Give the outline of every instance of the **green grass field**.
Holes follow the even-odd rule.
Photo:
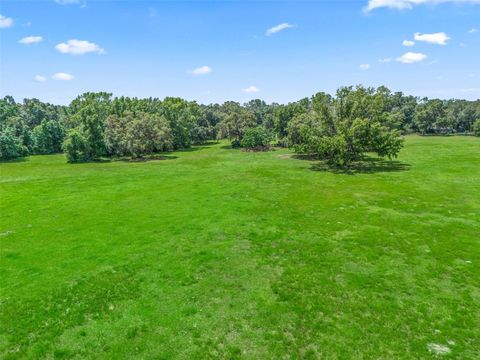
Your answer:
[[[293,158],[288,149],[256,154],[229,149],[222,143],[169,154],[162,160],[139,162],[121,161],[67,165],[64,155],[34,156],[21,161],[0,163],[1,320],[0,359],[21,358],[197,359],[215,358],[280,359],[320,358],[359,359],[480,358],[480,139],[471,137],[408,137],[397,163],[380,162],[349,173],[327,171],[311,161]]]

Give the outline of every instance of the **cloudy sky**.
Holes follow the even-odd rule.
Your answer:
[[[288,102],[322,91],[333,93],[338,86],[360,84],[371,86],[385,85],[393,90],[427,97],[478,99],[480,94],[480,0],[370,0],[342,1],[243,1],[237,0],[217,1],[39,0],[1,0],[0,8],[0,96],[13,95],[17,100],[33,97],[54,103],[67,104],[77,95],[86,91],[107,91],[119,95],[151,97],[179,96],[204,103],[219,102],[229,99],[242,102],[254,98],[261,98],[269,102]]]

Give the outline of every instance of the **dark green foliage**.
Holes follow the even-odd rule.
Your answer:
[[[246,130],[243,138],[241,141],[241,146],[248,149],[259,150],[265,150],[269,148],[272,141],[273,137],[270,131],[260,126],[254,128],[250,128]]]
[[[56,121],[48,120],[43,120],[40,125],[36,126],[32,131],[33,147],[35,153],[40,154],[48,154],[60,152],[62,151],[62,145],[65,137],[64,130],[60,124]]]
[[[152,153],[171,150],[173,146],[173,140],[168,121],[162,116],[140,112],[135,115],[131,113],[126,112],[124,117],[119,117],[112,115],[107,118],[105,129],[105,142],[109,155],[140,157]]]
[[[11,127],[7,127],[0,131],[0,159],[5,160],[13,159],[19,157],[26,155],[27,150],[22,144],[19,138],[15,134],[15,129]]]
[[[251,110],[244,109],[237,103],[229,102],[231,103],[226,104],[226,113],[223,117],[222,121],[218,124],[219,129],[218,136],[221,138],[229,138],[232,142],[232,146],[240,145],[240,143],[244,136],[246,130],[256,126],[255,114]]]
[[[104,119],[102,119],[102,113],[96,111],[96,106],[89,104],[79,110],[80,111],[73,116],[75,122],[79,123],[78,129],[84,138],[85,140],[85,150],[84,152],[85,160],[92,160],[97,159],[104,155],[106,151],[104,140]]]
[[[132,150],[127,150],[127,145],[115,141],[114,121],[108,125],[110,115],[121,120],[130,117],[138,119],[150,116],[161,117],[167,121],[172,145],[159,147],[176,149],[189,147],[193,144],[201,144],[214,139],[230,139],[233,147],[240,147],[246,130],[260,126],[269,130],[274,135],[277,146],[295,146],[298,151],[305,144],[304,137],[312,135],[321,126],[321,136],[334,137],[341,130],[334,125],[338,118],[345,120],[348,128],[355,119],[365,119],[382,125],[383,129],[396,130],[403,134],[416,132],[428,134],[474,133],[473,122],[480,117],[480,101],[423,99],[397,92],[393,93],[383,86],[376,89],[359,86],[340,88],[334,96],[320,92],[308,98],[282,105],[274,103],[269,104],[257,98],[242,105],[231,100],[221,104],[202,105],[179,98],[168,97],[163,100],[156,98],[143,99],[124,97],[112,98],[112,94],[104,92],[87,92],[74,99],[69,106],[59,106],[41,102],[37,99],[26,99],[18,103],[10,96],[0,99],[0,130],[11,126],[22,147],[22,154],[47,154],[61,151],[60,144],[68,130],[76,129],[83,139],[82,161],[94,160],[107,155],[132,156]],[[152,146],[148,145],[141,151],[136,141],[136,150],[142,153]],[[104,133],[108,127],[110,132],[108,136]]]
[[[173,146],[175,149],[179,148],[183,148],[191,146],[192,140],[191,135],[192,131],[195,126],[195,118],[191,112],[187,101],[180,98],[167,97],[162,103],[163,114],[169,123],[173,139]]]
[[[477,119],[473,124],[473,132],[475,136],[479,136],[480,138],[480,119]]]
[[[360,159],[366,152],[374,152],[379,156],[391,159],[397,156],[403,144],[399,130],[392,129],[389,114],[385,109],[383,88],[377,91],[361,87],[355,88],[340,88],[335,99],[320,94],[315,98],[314,107],[310,112],[297,116],[289,125],[289,143],[298,152],[307,153],[336,166],[347,166],[351,163]]]
[[[415,117],[415,124],[419,131],[423,134],[431,134],[436,132],[445,131],[447,130],[448,126],[445,121],[445,111],[444,106],[442,101],[438,99],[432,100],[427,100],[419,105],[416,112]]]
[[[67,157],[67,161],[73,163],[86,161],[88,160],[87,153],[87,142],[82,133],[77,129],[71,129],[68,134],[66,139],[63,145],[63,148],[65,152]]]

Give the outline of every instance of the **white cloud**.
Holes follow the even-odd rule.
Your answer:
[[[29,37],[25,37],[20,40],[19,39],[19,43],[29,45],[29,44],[33,44],[41,42],[43,39],[43,37],[41,36],[27,36]]]
[[[362,64],[359,66],[361,70],[368,70],[370,68],[370,64]]]
[[[196,68],[191,71],[191,74],[196,75],[204,75],[212,73],[213,69],[211,67],[204,65],[206,66],[203,66]]]
[[[442,32],[438,32],[438,33],[427,34],[415,33],[413,38],[417,41],[421,41],[434,44],[442,45],[446,45],[448,40],[451,38],[449,37],[448,37],[446,33]]]
[[[387,63],[392,61],[392,58],[390,57],[386,58],[382,58],[377,60],[381,63]]]
[[[45,82],[47,80],[46,77],[45,77],[41,75],[35,75],[34,80],[38,82]]]
[[[369,0],[367,5],[364,9],[365,13],[379,8],[389,8],[399,10],[405,10],[412,9],[414,6],[424,4],[454,3],[461,3],[480,4],[480,0]]]
[[[293,28],[294,26],[288,23],[281,23],[281,24],[274,26],[268,29],[265,34],[266,36],[270,36],[281,31],[286,29]]]
[[[241,90],[244,92],[247,93],[256,93],[260,91],[256,86],[250,85],[252,86],[250,86]]]
[[[408,40],[404,40],[402,43],[403,46],[410,47],[415,45],[415,41]]]
[[[14,22],[12,18],[7,17],[0,14],[0,28],[8,28],[12,26]]]
[[[468,33],[472,34],[478,32],[479,30],[475,28],[473,28],[469,30]]]
[[[60,52],[66,54],[79,55],[91,52],[95,52],[99,54],[104,54],[105,50],[98,45],[85,40],[77,40],[73,39],[68,41],[65,43],[59,43],[54,47]]]
[[[65,81],[69,81],[74,79],[74,76],[70,74],[66,73],[56,73],[51,77],[55,80]]]
[[[409,64],[417,62],[420,62],[426,59],[427,57],[427,55],[420,53],[410,52],[408,52],[397,58],[397,62],[398,61],[405,64]]]

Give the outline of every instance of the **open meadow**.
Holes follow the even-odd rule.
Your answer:
[[[64,154],[36,156],[0,163],[1,325],[0,358],[129,358],[182,359],[231,358],[264,359],[297,358],[407,358],[480,359],[480,138],[455,136],[445,137],[409,136],[397,161],[370,161],[350,171],[333,171],[312,160],[302,159],[285,149],[263,152],[247,152],[229,148],[225,141],[168,153],[149,161],[110,161],[74,164],[66,163]]]

